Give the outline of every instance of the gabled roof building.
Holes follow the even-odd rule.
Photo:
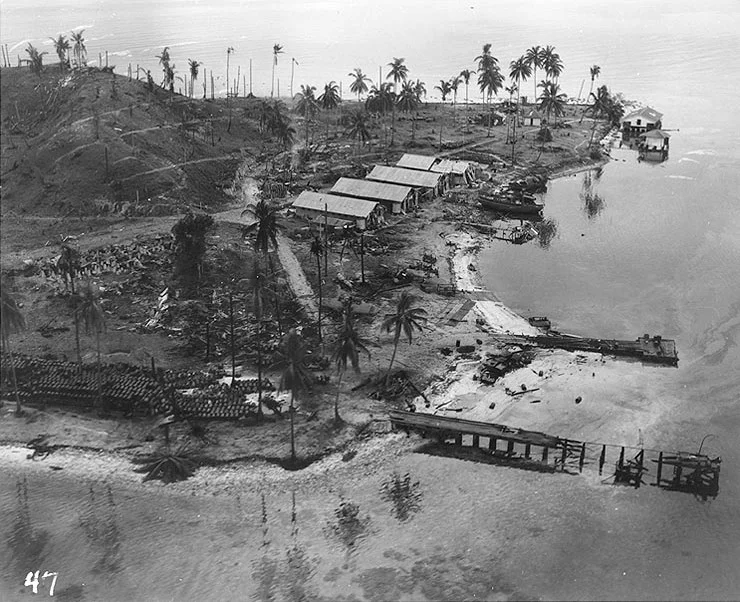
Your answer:
[[[384,208],[377,202],[325,193],[303,191],[291,205],[298,216],[321,224],[326,223],[333,226],[354,225],[362,230],[374,227],[383,222]]]
[[[363,179],[357,179],[341,177],[334,185],[329,192],[334,195],[340,195],[380,202],[390,213],[397,214],[405,211],[414,200],[414,190],[410,187]]]

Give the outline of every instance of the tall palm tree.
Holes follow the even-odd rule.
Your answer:
[[[605,85],[598,88],[596,93],[591,92],[588,99],[592,101],[592,104],[587,107],[586,112],[589,113],[593,121],[591,131],[591,135],[589,143],[589,148],[592,146],[598,118],[608,117],[609,113],[610,96],[607,88]]]
[[[521,84],[522,81],[526,81],[532,74],[532,68],[528,62],[526,56],[523,56],[511,62],[510,67],[510,78],[516,82],[517,88],[517,106],[519,103]]]
[[[59,34],[57,38],[50,38],[52,41],[60,62],[60,71],[64,72],[64,68],[68,66],[68,62],[67,55],[70,49],[70,43],[63,34]]]
[[[236,51],[233,47],[229,46],[227,49],[227,55],[226,78],[226,86],[227,100],[229,97],[229,87],[230,89],[229,71],[230,55]]]
[[[387,385],[395,358],[401,334],[403,333],[407,336],[409,344],[411,344],[414,329],[423,330],[423,325],[427,322],[426,314],[426,310],[415,306],[417,298],[404,291],[400,296],[398,300],[395,313],[387,315],[381,326],[382,330],[389,333],[394,331],[394,349],[389,366],[385,381]]]
[[[280,370],[281,374],[279,385],[279,391],[291,391],[289,412],[290,416],[290,430],[291,462],[296,461],[294,417],[295,411],[294,402],[295,398],[306,389],[311,380],[311,376],[306,366],[308,346],[301,336],[292,328],[284,338],[282,348],[277,353],[277,362],[273,365],[273,369]]]
[[[478,86],[485,100],[486,96],[490,104],[491,96],[497,94],[503,85],[503,77],[500,72],[498,64],[498,59],[491,54],[491,44],[487,43],[483,46],[482,53],[475,59],[478,63]]]
[[[198,78],[199,72],[199,68],[202,64],[202,63],[193,59],[188,59],[189,71],[191,79],[190,86],[190,97],[193,98],[194,84]]]
[[[308,148],[309,125],[311,120],[315,117],[319,110],[319,105],[315,96],[315,86],[311,86],[307,84],[301,86],[301,91],[296,95],[297,101],[294,109],[296,112],[304,117],[306,132],[306,145]]]
[[[422,103],[422,98],[426,96],[427,93],[425,84],[421,80],[417,79],[413,86],[414,92],[416,96],[418,103]]]
[[[78,32],[71,32],[71,40],[74,44],[73,49],[73,55],[75,58],[75,63],[77,68],[82,68],[86,63],[87,52],[83,35],[84,29],[83,29]]]
[[[358,146],[358,152],[361,147],[370,137],[368,114],[363,110],[357,110],[349,114],[349,122],[346,131],[347,135],[357,140]]]
[[[542,52],[542,64],[548,78],[556,83],[563,69],[563,64],[558,53],[556,52],[554,47],[548,44]]]
[[[588,98],[590,99],[593,89],[594,81],[600,74],[601,69],[599,65],[594,64],[589,68],[590,74],[590,80],[591,80]]]
[[[409,81],[403,83],[402,88],[397,101],[397,105],[400,110],[405,113],[416,110],[420,102],[420,100],[415,84]]]
[[[25,50],[29,57],[28,62],[31,71],[37,75],[41,76],[40,75],[43,69],[43,56],[49,53],[47,52],[40,52],[33,46],[29,43],[27,48]]]
[[[283,53],[283,47],[279,44],[274,44],[273,49],[273,55],[272,76],[271,99],[274,95],[274,87],[275,73],[275,69],[278,63],[278,55]]]
[[[390,83],[382,83],[378,86],[372,86],[369,93],[368,97],[365,102],[366,109],[372,113],[385,114],[393,109],[392,107],[395,102],[395,96]]]
[[[324,91],[317,99],[318,102],[321,108],[325,110],[332,110],[337,108],[341,102],[338,85],[334,80],[325,85]]]
[[[343,376],[349,363],[355,372],[359,373],[359,358],[360,352],[365,352],[370,358],[370,353],[366,346],[368,342],[360,336],[356,329],[351,299],[345,303],[342,325],[335,340],[332,358],[336,366],[339,375],[334,406],[334,414],[335,426],[342,422],[338,409],[339,397],[341,390],[341,384]]]
[[[365,75],[360,68],[356,68],[349,76],[354,78],[350,86],[350,91],[358,95],[358,103],[361,102],[361,95],[368,92],[368,86],[366,82],[371,82],[370,78]]]
[[[549,124],[551,112],[556,117],[563,115],[567,97],[564,93],[561,92],[558,84],[550,81],[546,81],[539,84],[543,91],[538,99],[540,109],[546,112],[548,125]]]
[[[3,348],[8,351],[10,365],[16,403],[15,415],[20,416],[22,412],[11,345],[10,342],[10,336],[25,330],[26,326],[25,319],[18,306],[17,302],[8,291],[9,287],[4,281],[0,287],[0,330]]]
[[[458,75],[451,77],[449,84],[450,84],[450,89],[453,94],[453,107],[455,107],[457,94],[460,83],[462,83],[462,78]]]
[[[437,90],[439,90],[442,96],[442,100],[443,104],[446,101],[447,95],[451,93],[452,91],[451,85],[449,81],[445,80],[440,80],[440,84],[434,87]]]
[[[322,332],[322,312],[323,290],[323,284],[321,270],[321,259],[325,251],[324,242],[320,236],[315,236],[311,242],[310,253],[316,257],[317,267],[317,281],[319,293],[318,314],[318,333],[319,343],[323,345]]]
[[[85,324],[86,332],[94,331],[96,338],[97,363],[96,372],[97,388],[98,408],[102,407],[101,353],[100,348],[100,334],[106,330],[105,317],[100,301],[100,292],[98,287],[91,282],[87,282],[80,292],[80,302],[77,308],[77,312],[80,320]]]
[[[262,398],[262,373],[263,367],[262,344],[262,326],[264,311],[264,306],[267,294],[267,290],[264,273],[259,262],[255,257],[250,283],[253,294],[253,313],[257,322],[257,339],[256,343],[257,357],[257,382],[258,404],[258,418],[261,419],[263,415]]]
[[[466,88],[466,106],[468,103],[468,98],[469,84],[471,76],[474,74],[470,69],[465,69],[460,72],[460,77],[464,83]]]
[[[394,146],[395,134],[395,111],[397,95],[397,86],[399,82],[406,82],[408,75],[408,67],[404,64],[405,58],[400,58],[394,57],[392,62],[387,65],[391,68],[390,69],[386,79],[392,79],[394,84],[393,92],[394,94],[394,101],[391,106],[392,119],[391,132],[391,146]]]
[[[527,63],[533,70],[533,78],[535,85],[534,100],[537,96],[537,69],[543,67],[543,50],[539,45],[535,45],[526,51],[524,56]]]

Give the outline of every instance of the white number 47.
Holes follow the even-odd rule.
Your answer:
[[[28,572],[23,586],[31,586],[34,594],[38,594],[39,576],[40,571]],[[58,575],[58,573],[52,573],[45,571],[40,580],[44,580],[50,577],[53,577],[49,592],[50,597],[54,595],[54,589]]]

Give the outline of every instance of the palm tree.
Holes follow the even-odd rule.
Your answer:
[[[590,92],[589,99],[593,101],[591,105],[587,107],[586,112],[589,113],[593,120],[589,144],[589,148],[592,146],[597,122],[598,118],[608,118],[609,114],[611,98],[606,85],[598,87],[596,94]]]
[[[414,329],[423,330],[423,326],[426,322],[426,310],[414,306],[417,298],[404,291],[400,296],[398,300],[395,313],[387,315],[381,326],[382,330],[389,333],[394,330],[394,349],[389,366],[385,381],[387,385],[395,358],[400,337],[402,332],[407,336],[409,344],[411,344]]]
[[[317,100],[322,109],[327,110],[331,110],[336,109],[341,102],[341,99],[339,95],[339,88],[335,81],[334,80],[326,84],[323,93],[319,96]]]
[[[540,46],[536,45],[526,51],[524,57],[527,63],[533,70],[533,77],[535,84],[535,89],[534,98],[536,99],[537,95],[536,91],[537,69],[543,67],[543,50]]]
[[[469,85],[470,79],[473,73],[470,69],[465,69],[460,72],[460,77],[465,84],[466,90],[466,106],[468,103],[468,95]]]
[[[391,68],[390,69],[386,79],[392,79],[394,83],[393,93],[396,98],[397,96],[397,84],[400,82],[406,82],[408,75],[408,67],[404,64],[405,58],[400,58],[394,57],[392,62],[387,65]],[[391,106],[392,117],[391,134],[391,146],[394,146],[395,132],[395,110],[396,100],[394,97],[394,101]]]
[[[368,123],[368,116],[366,112],[360,109],[349,114],[349,122],[346,131],[347,135],[357,140],[358,144],[358,152],[361,147],[370,137],[370,133]]]
[[[378,86],[373,86],[370,90],[368,97],[365,102],[366,109],[373,113],[384,114],[392,110],[392,107],[395,102],[395,96],[390,83],[382,83]]]
[[[561,92],[558,84],[550,81],[541,82],[542,93],[538,99],[540,109],[546,112],[548,125],[550,121],[550,114],[552,113],[557,117],[564,114],[564,108],[567,98],[565,94]]]
[[[345,304],[343,323],[335,341],[332,358],[337,368],[339,375],[334,407],[334,414],[335,426],[342,422],[338,409],[338,405],[342,379],[349,363],[355,371],[359,374],[359,352],[365,352],[370,358],[370,353],[366,346],[368,342],[360,337],[355,327],[355,321],[350,298]]]
[[[558,53],[555,52],[555,48],[549,44],[542,52],[542,64],[548,78],[556,83],[563,69],[563,64]]]
[[[193,59],[188,59],[189,70],[191,79],[190,86],[190,96],[192,99],[193,95],[194,83],[198,78],[199,72],[199,68],[202,64],[202,63]]]
[[[68,66],[68,62],[67,55],[70,49],[70,44],[68,40],[60,33],[57,38],[50,38],[52,41],[60,62],[60,71],[64,71],[65,67]]]
[[[277,352],[278,361],[271,367],[281,371],[281,377],[279,383],[279,391],[291,391],[289,412],[290,416],[290,429],[291,461],[296,462],[294,418],[294,400],[300,393],[306,389],[311,380],[311,376],[306,366],[306,358],[309,346],[295,330],[291,329],[284,338],[282,349]]]
[[[309,124],[311,120],[319,112],[319,105],[315,96],[315,87],[307,84],[301,86],[301,91],[296,95],[297,101],[294,109],[296,112],[304,117],[306,132],[306,147],[308,147]]]
[[[21,312],[16,301],[8,291],[9,287],[4,281],[0,287],[0,330],[3,348],[8,351],[10,365],[16,403],[15,415],[20,416],[22,412],[11,345],[10,344],[10,336],[26,329],[26,323],[24,317]]]
[[[350,86],[350,91],[358,95],[358,104],[361,100],[361,95],[368,92],[368,86],[366,82],[371,82],[370,78],[365,75],[360,68],[355,68],[354,72],[348,74],[349,76],[354,78]]]
[[[600,74],[601,69],[599,65],[594,64],[589,68],[591,81],[588,98],[590,98],[593,90],[594,81]]]
[[[421,80],[417,79],[413,86],[414,93],[416,96],[418,103],[422,103],[422,98],[426,96],[427,93],[425,85]]]
[[[285,118],[277,121],[275,129],[276,138],[284,150],[289,150],[295,142],[296,131],[291,122]]]
[[[440,80],[440,84],[434,87],[437,90],[439,90],[442,96],[442,100],[443,104],[446,101],[447,95],[451,93],[452,91],[451,85],[449,81],[445,80]]]
[[[517,88],[517,106],[519,103],[521,84],[522,81],[526,81],[532,74],[532,68],[529,64],[526,57],[523,56],[510,63],[510,78],[516,82]]]
[[[400,110],[405,113],[415,111],[418,107],[420,101],[415,84],[409,81],[403,83],[402,88],[397,101],[397,105]]]
[[[264,310],[264,304],[266,299],[267,291],[264,274],[260,265],[259,261],[255,258],[253,269],[251,276],[251,288],[253,292],[253,311],[257,324],[257,339],[256,343],[257,357],[257,382],[258,404],[258,418],[261,419],[263,415],[262,398],[262,370],[263,366],[262,347],[262,326]]]
[[[78,32],[71,32],[71,40],[74,44],[73,49],[73,55],[75,59],[76,68],[80,68],[86,64],[86,48],[83,35],[84,29],[83,29]]]
[[[227,100],[229,97],[229,89],[230,85],[229,74],[229,70],[230,54],[235,52],[233,47],[229,46],[227,49],[227,55],[226,78],[226,86]]]
[[[321,259],[325,251],[324,243],[320,236],[315,236],[310,247],[310,253],[316,257],[317,265],[317,280],[319,293],[318,314],[318,333],[319,343],[323,344],[322,335],[322,309],[323,285],[321,271]]]
[[[274,87],[275,73],[275,69],[278,63],[278,55],[283,53],[283,47],[279,44],[274,44],[273,49],[273,57],[272,74],[272,78],[271,99],[274,95]]]
[[[76,310],[80,320],[85,324],[86,332],[94,331],[96,336],[97,364],[96,373],[97,387],[98,407],[102,406],[101,352],[100,349],[100,334],[106,329],[105,318],[100,301],[100,292],[97,286],[89,281],[82,289],[80,296],[80,302]]]
[[[31,71],[36,74],[40,76],[41,72],[43,69],[43,56],[49,53],[47,52],[40,52],[33,46],[29,43],[27,48],[25,50],[29,56],[28,63]]]
[[[453,107],[455,107],[457,94],[460,83],[462,83],[462,78],[458,75],[451,77],[449,84],[451,90],[453,94]]]
[[[498,59],[491,54],[491,44],[487,43],[483,46],[482,53],[475,59],[478,63],[478,86],[484,98],[487,96],[490,104],[491,96],[497,93],[503,86],[503,77],[500,72],[498,64]],[[489,125],[490,123],[490,114],[489,116]]]

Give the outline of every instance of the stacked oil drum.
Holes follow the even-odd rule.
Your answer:
[[[257,392],[258,386],[257,379],[235,381],[233,385],[218,382],[209,384],[203,388],[190,389],[187,393],[180,391],[175,391],[175,403],[177,410],[183,417],[192,418],[231,420],[237,420],[249,417],[257,413],[257,405],[255,400],[248,400],[246,396]],[[274,387],[267,378],[262,380],[263,391],[273,391]]]

